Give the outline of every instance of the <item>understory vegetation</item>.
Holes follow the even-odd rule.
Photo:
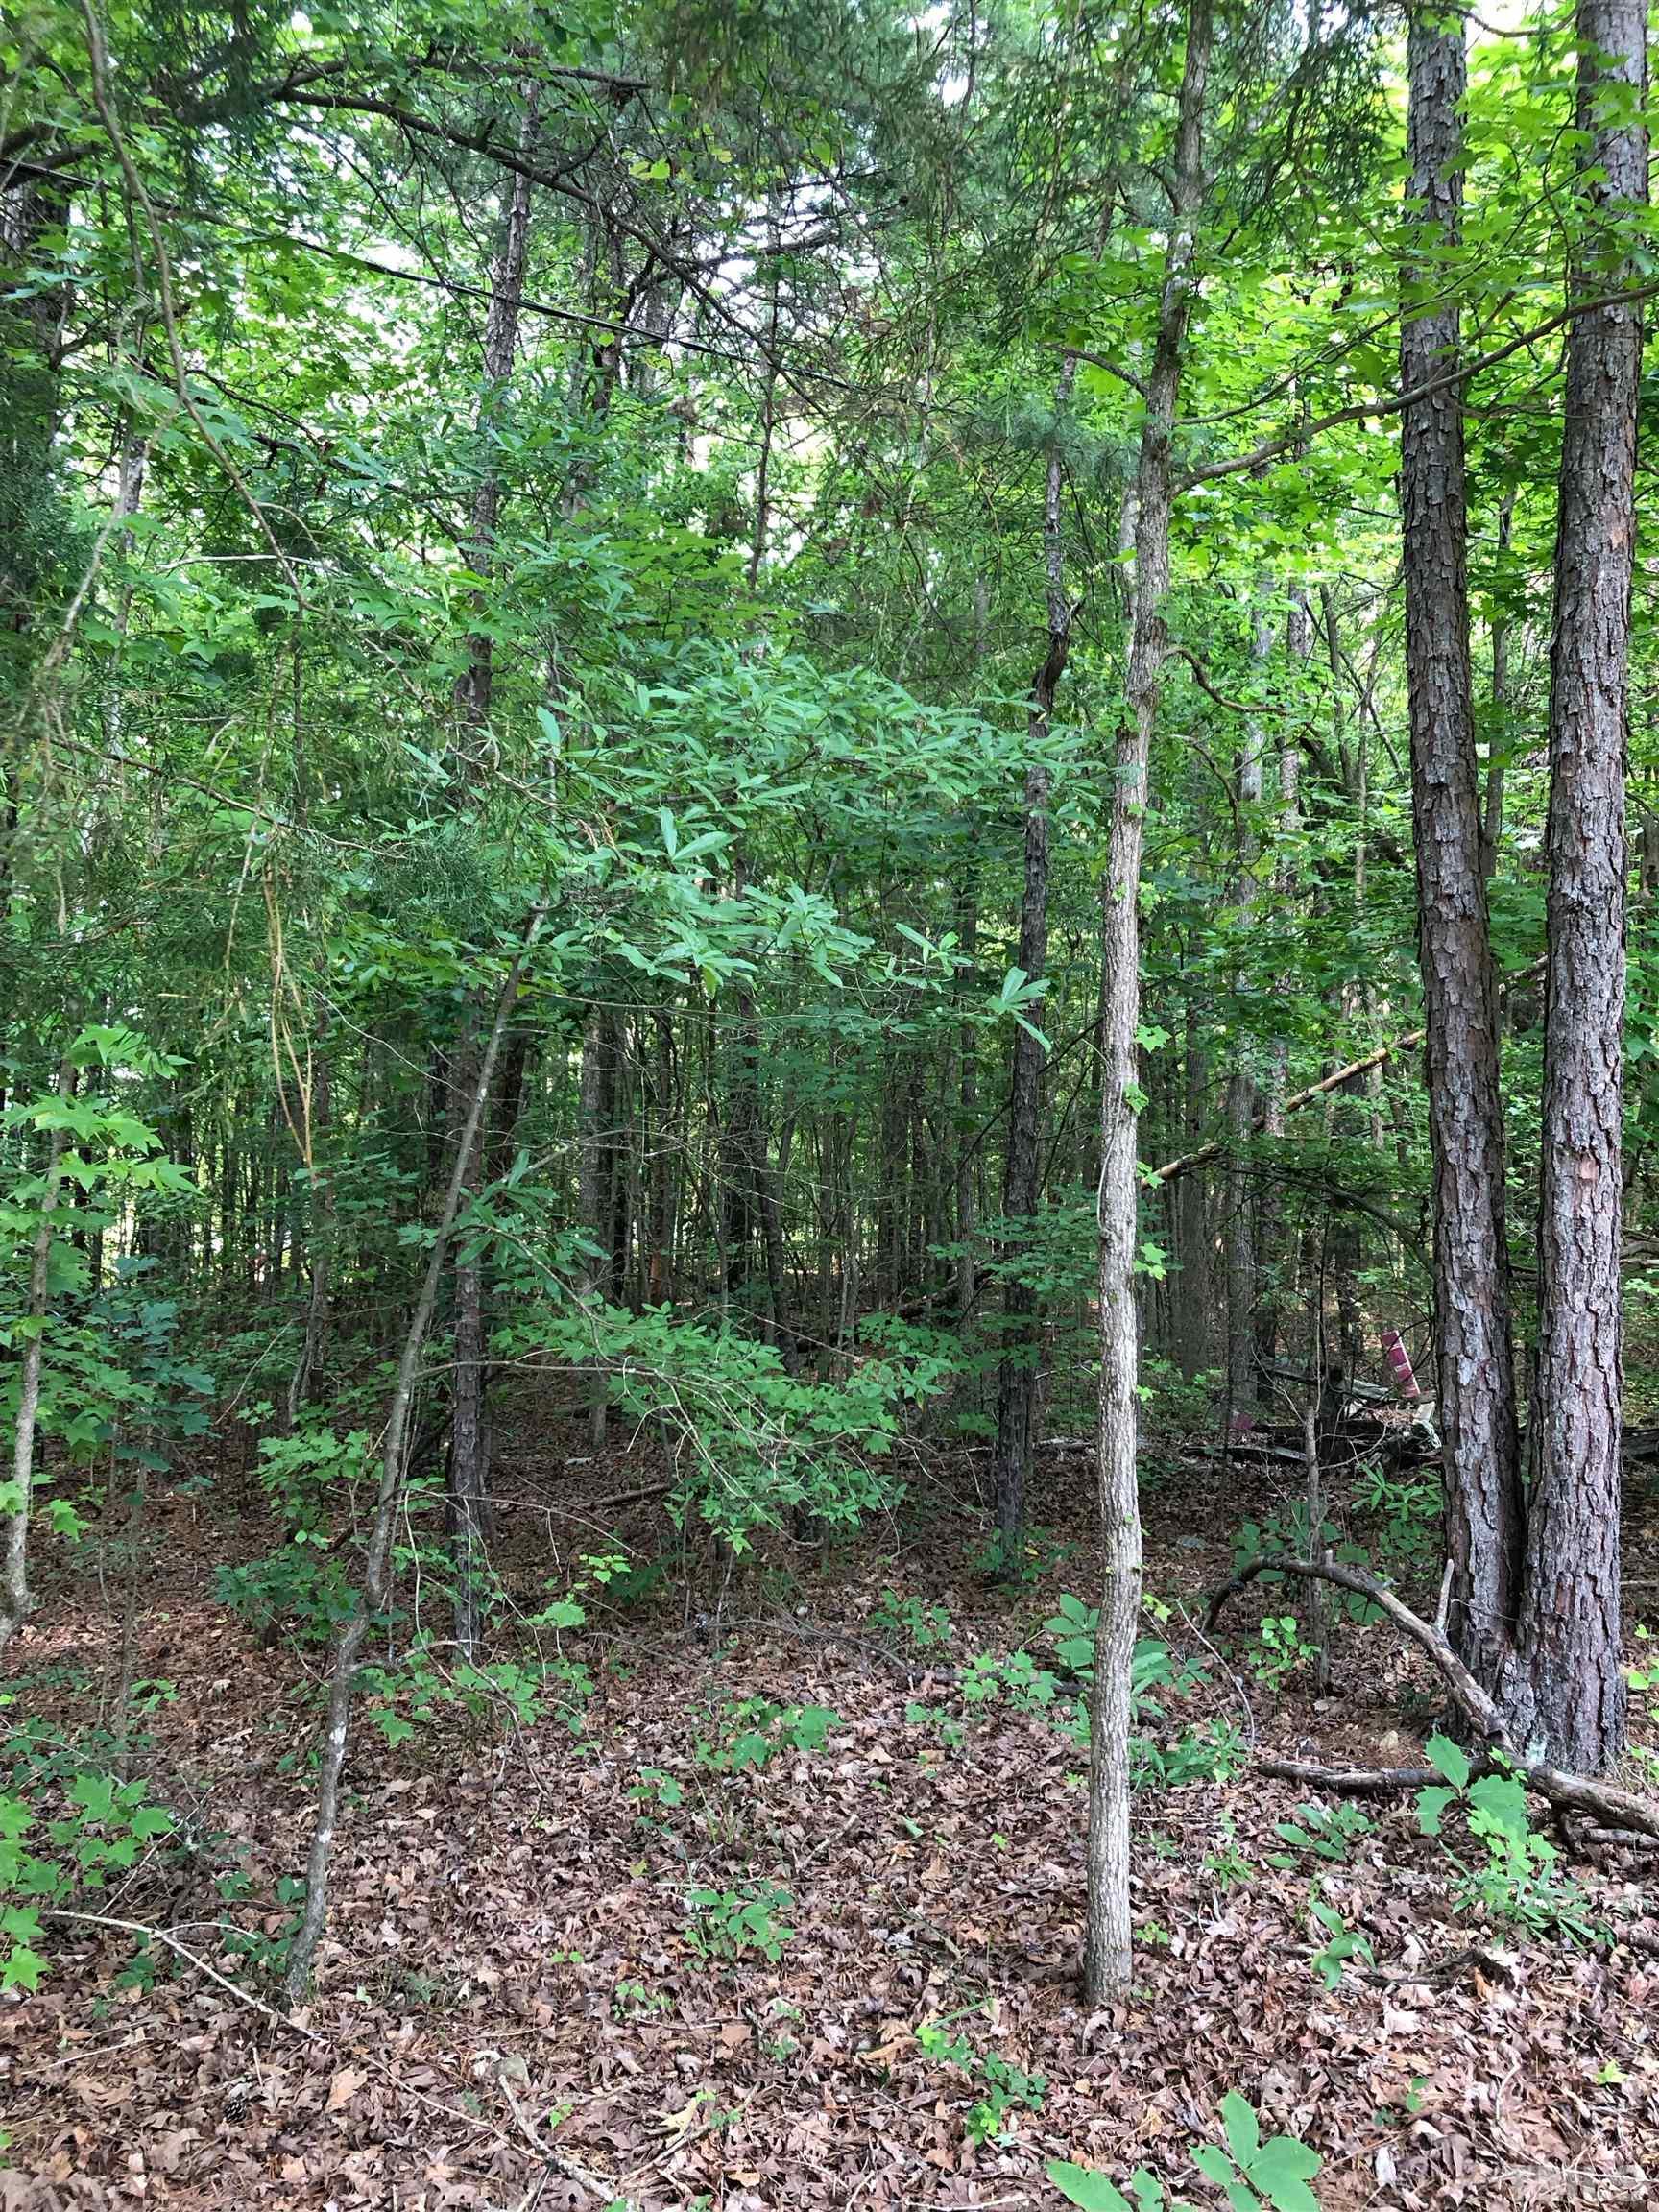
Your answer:
[[[306,7],[25,0],[0,14],[0,2205],[779,2212],[785,2206],[1188,2212],[1647,2203],[1659,2189],[1659,807],[1645,316],[1654,291],[1645,11],[1633,0],[1467,11],[1190,0],[1139,8],[714,0],[350,0]]]

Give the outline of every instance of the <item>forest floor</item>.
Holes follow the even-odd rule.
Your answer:
[[[1055,2207],[1046,2160],[1154,2170],[1200,2206],[1221,2201],[1190,2164],[1231,2090],[1322,2155],[1321,2206],[1639,2206],[1659,2195],[1659,1919],[1640,1863],[1615,1852],[1575,1870],[1610,1939],[1580,1948],[1493,1925],[1454,1902],[1455,1872],[1406,1800],[1382,1800],[1341,1858],[1322,1863],[1275,1836],[1311,1792],[1252,1771],[1136,1795],[1138,1992],[1127,2008],[1090,2016],[1078,2001],[1086,1757],[1047,1713],[1009,1693],[975,1703],[974,1653],[1054,1655],[1043,1623],[1093,1582],[1087,1457],[1059,1452],[1041,1464],[1030,1580],[998,1588],[972,1564],[985,1531],[964,1458],[929,1469],[917,1510],[842,1549],[787,1548],[726,1579],[673,1583],[565,1641],[595,1677],[579,1731],[555,1718],[500,1733],[449,1718],[394,1747],[366,1726],[355,1737],[319,1996],[293,2018],[224,1931],[280,1932],[274,1886],[303,1863],[317,1658],[261,1647],[214,1595],[233,1500],[173,1498],[135,1660],[153,1694],[142,1764],[163,1801],[189,1807],[199,1851],[147,1859],[95,1909],[166,1929],[256,2002],[161,1950],[122,1986],[133,1941],[105,1927],[60,1925],[39,1992],[0,1999],[3,2212],[83,2206],[508,2208]],[[1274,1484],[1172,1458],[1147,1494],[1148,1590],[1172,1610],[1159,1632],[1206,1670],[1151,1725],[1170,1739],[1207,1719],[1230,1721],[1262,1752],[1387,1764],[1414,1758],[1435,1714],[1434,1683],[1381,1625],[1338,1629],[1334,1692],[1317,1706],[1299,1676],[1274,1690],[1248,1664],[1266,1596],[1251,1593],[1214,1653],[1195,1634],[1203,1596],[1230,1574],[1237,1525],[1272,1509]],[[13,1710],[84,1723],[112,1656],[98,1585],[55,1560],[43,1608],[14,1651]],[[519,1500],[509,1550],[541,1569],[597,1539],[571,1480],[596,1502],[652,1473],[613,1453],[569,1472],[541,1431],[511,1436],[496,1477]],[[781,1886],[780,1955],[702,1956],[691,1890],[749,1898],[753,1883]],[[1327,1938],[1309,1911],[1316,1874],[1324,1896],[1371,1945],[1328,1988],[1311,1961]],[[1654,1601],[1659,1517],[1650,1492],[1633,1513],[1632,1580]],[[818,1748],[740,1700],[833,1712]],[[229,1908],[215,1884],[239,1853],[249,1890]]]

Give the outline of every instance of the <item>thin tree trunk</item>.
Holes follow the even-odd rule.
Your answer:
[[[1014,1573],[1023,1533],[1025,1493],[1041,1339],[1037,1293],[1017,1272],[1031,1260],[1031,1238],[1040,1193],[1044,1047],[1028,1028],[1015,1025],[1003,1200],[1005,1238],[1002,1260],[1011,1272],[1004,1283],[1004,1333],[998,1375],[998,1405],[994,1477],[1000,1573]],[[1049,732],[1053,704],[1070,650],[1071,615],[1066,593],[1061,506],[1063,472],[1060,434],[1075,378],[1076,355],[1067,353],[1059,375],[1045,485],[1043,538],[1047,638],[1045,657],[1033,682],[1027,733],[1033,752],[1024,781],[1024,866],[1018,963],[1030,983],[1043,980],[1047,956],[1048,833],[1049,772],[1041,755]]]
[[[324,1039],[320,1034],[308,1124],[310,1217],[308,1240],[309,1290],[301,1347],[285,1394],[287,1428],[294,1429],[321,1367],[327,1336],[335,1208],[332,1172],[326,1159],[331,1120],[330,1070]]]
[[[432,1320],[452,1234],[465,1198],[469,1162],[482,1128],[492,1079],[524,968],[541,931],[543,916],[540,908],[531,920],[501,992],[460,1138],[427,1263],[404,1341],[384,1431],[380,1476],[362,1584],[349,1615],[335,1631],[329,1656],[326,1729],[320,1767],[316,1820],[308,1854],[305,1893],[299,1925],[290,1949],[285,1980],[289,1997],[297,2003],[306,1994],[325,1923],[340,1783],[345,1764],[358,1661],[373,1623],[386,1609],[390,1588],[393,1537],[404,1488],[408,1433],[422,1352]]]
[[[958,1245],[954,1299],[959,1323],[973,1312],[976,1285],[977,1189],[976,1144],[978,1115],[978,1068],[976,1029],[972,1022],[964,1021],[958,1025],[958,1057],[959,1065],[956,1136],[954,1149],[955,1236]],[[957,898],[957,928],[968,985],[972,989],[977,954],[978,903],[976,867],[970,863]]]
[[[1551,664],[1548,950],[1543,1114],[1537,1434],[1521,1633],[1518,1732],[1556,1762],[1594,1774],[1623,1752],[1626,1707],[1621,1646],[1620,1532],[1623,1049],[1626,875],[1624,789],[1638,408],[1643,335],[1639,309],[1622,305],[1577,316],[1569,330]],[[1647,136],[1635,109],[1646,89],[1645,10],[1640,0],[1581,0],[1577,11],[1578,130],[1588,136],[1581,178],[1599,233],[1576,252],[1573,290],[1603,290],[1620,226],[1647,204]]]
[[[50,1130],[31,1262],[26,1316],[27,1334],[23,1354],[14,1431],[11,1487],[13,1494],[7,1519],[3,1583],[0,1587],[0,1651],[4,1650],[33,1608],[28,1576],[28,1549],[51,1260],[55,1221],[61,1187],[67,1130],[60,1127]],[[74,1068],[65,1060],[60,1074],[59,1094],[65,1101],[72,1094]]]
[[[1101,1160],[1098,1195],[1100,1346],[1098,1475],[1104,1558],[1091,1700],[1091,1754],[1084,1978],[1086,1998],[1095,2005],[1125,1998],[1131,1983],[1129,1761],[1133,1655],[1142,1599],[1142,1549],[1137,1480],[1138,1334],[1135,1285],[1139,1195],[1136,1092],[1140,944],[1138,900],[1148,770],[1166,647],[1162,609],[1168,584],[1173,426],[1195,282],[1192,268],[1203,191],[1203,110],[1212,42],[1211,0],[1190,0],[1175,157],[1172,214],[1137,470],[1137,529],[1127,716],[1118,734],[1103,926]]]
[[[1248,1156],[1256,1129],[1257,1084],[1252,1063],[1255,1048],[1240,1021],[1234,1024],[1233,1068],[1227,1078],[1227,1127],[1229,1142],[1225,1193],[1227,1292],[1227,1405],[1222,1435],[1224,1443],[1254,1424],[1260,1406],[1257,1384],[1256,1322],[1257,1262],[1255,1180]],[[1262,724],[1248,714],[1238,762],[1238,824],[1231,922],[1240,948],[1248,937],[1256,902],[1256,867],[1262,852],[1255,819],[1262,795]],[[1259,586],[1250,619],[1250,655],[1259,678],[1267,654],[1267,633]]]
[[[469,1662],[475,1657],[481,1631],[481,1582],[488,1487],[484,1277],[481,1252],[458,1260],[454,1271],[453,1353],[448,1492],[454,1578],[454,1634],[459,1652]],[[477,419],[480,437],[489,431],[514,366],[529,247],[532,192],[527,176],[516,172],[500,224],[484,340],[484,391]],[[487,728],[493,704],[494,645],[483,625],[469,638],[467,669],[457,685],[456,698],[469,737],[474,738]],[[493,561],[502,490],[499,471],[492,459],[478,483],[470,518],[469,557],[476,573],[485,574]],[[462,1039],[451,1074],[451,1099],[475,1094],[482,1008],[474,993],[465,1012]],[[466,1204],[474,1201],[483,1188],[486,1146],[480,1130],[461,1165]],[[533,87],[529,89],[520,132],[521,154],[527,157],[537,134],[537,106]],[[476,778],[476,763],[469,759],[462,772],[469,786]]]
[[[1499,1682],[1519,1596],[1522,1523],[1511,1340],[1497,1007],[1488,932],[1470,671],[1461,386],[1445,384],[1404,409],[1401,472],[1414,823],[1433,1187],[1434,1258],[1440,1426],[1445,1444],[1451,1639],[1467,1665],[1488,1691]],[[1400,358],[1403,392],[1444,378],[1460,344],[1457,304],[1442,300],[1438,256],[1457,242],[1460,227],[1466,60],[1462,19],[1424,10],[1409,22],[1409,238],[1425,257],[1425,274],[1409,274]],[[1433,304],[1412,310],[1419,292]]]

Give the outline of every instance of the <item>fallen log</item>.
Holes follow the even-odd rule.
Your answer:
[[[1489,1758],[1498,1756],[1530,1789],[1559,1813],[1583,1813],[1598,1825],[1659,1843],[1659,1806],[1629,1792],[1530,1758],[1513,1743],[1499,1708],[1458,1657],[1442,1630],[1411,1610],[1390,1589],[1362,1568],[1333,1560],[1306,1560],[1273,1553],[1249,1562],[1211,1598],[1204,1619],[1205,1633],[1212,1632],[1226,1603],[1264,1573],[1273,1572],[1309,1581],[1323,1581],[1368,1599],[1432,1660],[1445,1680],[1455,1701]]]

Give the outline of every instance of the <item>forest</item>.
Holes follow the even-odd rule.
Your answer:
[[[4,0],[0,53],[0,2211],[790,2212],[1218,2212],[1647,2205],[1659,2189],[1659,586],[1643,515],[1659,447],[1646,7],[1623,0]]]

